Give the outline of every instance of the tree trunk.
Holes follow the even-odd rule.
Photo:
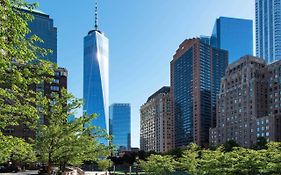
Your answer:
[[[51,153],[49,153],[48,156],[48,164],[47,169],[48,175],[51,175],[51,173],[52,162],[51,157]]]

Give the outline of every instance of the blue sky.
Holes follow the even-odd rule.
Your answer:
[[[254,0],[99,0],[99,27],[106,35],[109,39],[110,43],[110,104],[120,102],[131,103],[132,109],[132,146],[139,146],[139,110],[141,105],[146,101],[149,96],[164,85],[169,85],[170,74],[169,65],[173,55],[181,42],[187,38],[191,38],[203,35],[210,35],[216,18],[222,16],[254,19]],[[83,38],[89,30],[94,28],[94,0],[33,0],[32,2],[38,2],[40,6],[39,9],[50,15],[54,20],[55,25],[58,29],[58,62],[59,66],[67,68],[69,72],[68,85],[70,91],[80,98],[82,98],[83,78]]]

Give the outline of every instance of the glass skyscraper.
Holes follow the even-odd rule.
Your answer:
[[[271,63],[277,60],[281,60],[281,0],[255,0],[256,18],[256,52],[257,56],[264,59],[267,63]]]
[[[24,12],[29,13],[34,17],[33,21],[28,23],[29,29],[32,31],[26,36],[29,37],[33,35],[36,35],[44,41],[45,42],[41,43],[37,42],[36,45],[40,47],[48,50],[52,50],[52,52],[42,58],[49,61],[50,61],[54,63],[57,63],[57,29],[54,25],[53,19],[50,18],[49,15],[37,10],[33,10],[32,12],[28,10],[22,9]]]
[[[174,117],[175,141],[175,146],[180,147],[185,146],[192,142],[193,142],[201,146],[207,146],[209,138],[209,128],[214,125],[216,108],[216,96],[219,92],[221,79],[224,75],[228,64],[228,52],[221,49],[214,48],[199,39],[192,39],[188,40],[185,40],[179,47],[171,62],[171,97],[172,116]]]
[[[113,137],[113,138],[112,142],[114,146],[116,146],[118,150],[129,150],[131,147],[131,109],[130,104],[124,103],[115,103],[110,106],[110,133]]]
[[[251,20],[225,17],[221,17],[217,19],[213,29],[213,32],[211,38],[211,43],[212,47],[218,48],[220,49],[227,50],[229,53],[229,62],[231,63],[235,61],[241,57],[245,55],[253,55],[253,21]]]
[[[96,114],[99,116],[97,118],[91,121],[91,125],[99,127],[100,129],[104,129],[108,134],[109,128],[109,82],[109,43],[108,39],[102,32],[97,29],[97,23],[94,30],[90,31],[86,37],[84,37],[84,63],[83,86],[83,95],[84,103],[83,110],[87,115]],[[107,142],[103,139],[99,139],[101,143],[107,144]]]

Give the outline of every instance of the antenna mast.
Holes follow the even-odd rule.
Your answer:
[[[95,30],[98,30],[98,1],[96,1],[95,6]]]

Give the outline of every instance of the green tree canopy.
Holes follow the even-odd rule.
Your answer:
[[[152,175],[165,175],[167,174],[175,171],[176,162],[173,158],[173,157],[166,155],[165,156],[159,155],[152,155],[146,160],[148,161],[140,161],[140,166],[147,174]]]
[[[38,124],[36,144],[36,150],[40,161],[49,165],[49,171],[52,165],[62,165],[63,168],[67,165],[80,165],[87,161],[99,161],[106,158],[110,155],[110,148],[98,142],[98,139],[103,138],[107,138],[107,134],[102,130],[94,126],[90,126],[89,122],[97,116],[94,114],[90,116],[85,116],[78,118],[71,122],[67,121],[68,117],[74,114],[76,110],[80,108],[82,104],[81,100],[76,99],[73,95],[69,94],[64,88],[60,94],[56,93],[52,93],[51,97],[42,97],[41,104],[39,104],[40,108],[40,113],[45,119],[45,124]],[[87,125],[87,127],[83,126]]]
[[[35,85],[43,81],[49,81],[52,74],[54,65],[39,58],[49,53],[48,51],[36,46],[36,42],[43,42],[36,36],[32,36],[28,38],[27,35],[30,31],[28,27],[28,22],[32,20],[32,16],[30,14],[24,13],[20,10],[22,7],[32,10],[36,7],[36,4],[29,4],[22,0],[1,0],[0,3],[0,55],[0,143],[0,147],[5,147],[5,149],[0,149],[0,154],[1,156],[0,163],[4,163],[8,160],[17,159],[25,156],[15,156],[15,153],[30,153],[31,146],[23,140],[12,136],[6,136],[2,133],[9,127],[18,125],[21,123],[30,128],[34,128],[39,116],[36,108],[36,104],[38,101],[38,95],[36,91]],[[27,161],[33,158],[33,154],[26,154],[26,156],[30,156],[30,158],[26,158]]]

